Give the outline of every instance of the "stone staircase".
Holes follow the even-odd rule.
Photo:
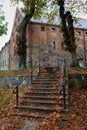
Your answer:
[[[17,109],[21,111],[17,113],[14,115],[19,116],[33,118],[47,118],[51,113],[58,112],[58,110],[56,108],[60,107],[59,103],[58,105],[58,100],[64,99],[62,98],[64,97],[60,98],[60,95],[58,93],[58,88],[59,84],[58,82],[60,81],[58,81],[60,77],[60,73],[58,68],[51,68],[50,71],[47,69],[42,69],[36,79],[34,79],[32,83],[32,87],[29,88],[24,94],[21,98],[22,102],[21,100],[20,105],[15,107]],[[61,108],[62,110],[62,107]]]

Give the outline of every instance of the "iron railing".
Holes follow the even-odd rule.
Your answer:
[[[63,97],[63,103],[64,109],[67,109],[66,96],[66,87],[67,83],[66,78],[66,61],[65,58],[61,66],[60,79],[60,90],[59,91],[61,96],[62,93]]]
[[[35,76],[30,74],[30,75],[27,76],[19,82],[17,82],[14,89],[13,88],[13,93],[17,94],[16,95],[16,106],[20,105],[19,104],[19,87],[22,83],[23,81],[30,77],[30,81],[31,79],[30,84],[32,84],[33,77],[36,78],[37,76],[36,74]],[[36,69],[37,67],[38,71],[39,74],[40,70],[40,65],[39,65],[35,68],[33,69]],[[33,74],[33,73],[32,72],[32,74]]]

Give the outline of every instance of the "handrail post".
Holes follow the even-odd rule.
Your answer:
[[[64,103],[64,109],[67,109],[66,102],[66,98],[65,87],[65,83],[63,86],[63,91]]]
[[[40,71],[40,58],[39,60],[39,73]]]
[[[32,71],[32,45],[30,45],[30,71],[31,69],[30,76],[30,83],[32,86],[32,78],[33,74]]]
[[[64,103],[64,109],[68,108],[66,106],[66,88],[65,90],[66,82],[66,60],[64,59],[63,67],[64,79],[63,91]]]
[[[32,66],[31,68],[31,73],[30,77],[31,79],[30,80],[32,85]]]
[[[66,85],[66,61],[65,58],[62,64],[61,72],[61,76],[60,87],[62,87],[63,95],[63,97],[64,109],[67,109],[66,98],[66,87],[65,89]]]
[[[16,89],[16,106],[18,106],[18,84],[17,82]]]

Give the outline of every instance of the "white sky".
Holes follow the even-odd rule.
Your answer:
[[[2,46],[4,46],[5,43],[9,41],[12,29],[13,25],[14,18],[16,9],[16,7],[12,6],[10,0],[0,0],[0,4],[3,4],[3,9],[6,21],[8,22],[8,30],[7,35],[0,36],[0,50]]]
[[[0,36],[0,51],[1,49],[5,44],[5,43],[9,41],[12,29],[13,25],[14,18],[16,9],[16,7],[12,6],[10,0],[0,0],[0,4],[3,4],[3,9],[5,13],[6,20],[8,23],[8,30],[7,35]],[[83,15],[80,17],[87,18],[87,15]],[[85,0],[83,0],[83,1],[84,1]]]

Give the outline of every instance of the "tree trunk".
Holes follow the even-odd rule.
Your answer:
[[[19,33],[20,38],[19,45],[18,44],[18,49],[21,49],[19,51],[21,52],[19,56],[19,68],[25,68],[26,66],[26,30],[28,22],[28,16],[25,16],[19,27],[20,29],[20,35]]]
[[[35,0],[32,0],[29,13],[27,16],[26,14],[19,26],[19,31],[20,29],[19,36],[19,41],[18,48],[20,53],[19,56],[19,68],[26,68],[26,48],[27,50],[26,45],[26,30],[27,26],[31,19],[34,13],[35,9]]]
[[[77,60],[76,51],[72,51],[71,53],[72,59],[72,67],[76,67],[77,65]]]

